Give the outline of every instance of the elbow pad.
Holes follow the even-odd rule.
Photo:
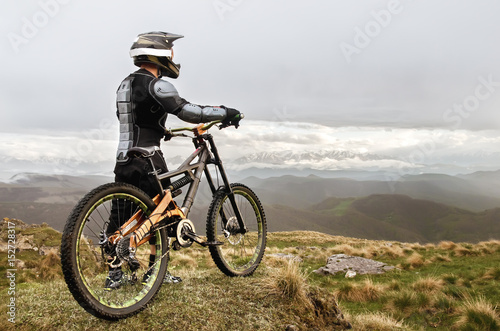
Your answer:
[[[223,120],[226,116],[226,111],[224,108],[207,106],[208,107],[202,107],[197,105],[191,104],[185,104],[177,115],[181,120],[191,123],[204,123],[217,120]]]

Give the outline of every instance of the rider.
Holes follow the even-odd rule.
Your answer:
[[[143,147],[155,152],[151,159],[155,168],[161,173],[168,171],[160,146],[160,142],[166,131],[165,124],[168,114],[172,114],[187,122],[194,123],[203,123],[221,119],[224,124],[237,124],[240,112],[233,108],[209,106],[202,106],[191,103],[180,97],[175,87],[161,77],[178,78],[180,65],[173,62],[173,42],[184,36],[163,32],[151,32],[138,35],[130,50],[130,55],[133,59],[135,65],[140,68],[122,81],[117,92],[117,113],[120,123],[120,140],[117,153],[114,172],[116,182],[124,182],[137,186],[153,198],[160,192],[155,179],[149,174],[152,170],[148,161],[142,158],[127,155],[128,150],[133,147]],[[119,287],[122,281],[122,273],[120,268],[110,268],[109,275],[106,280],[105,289],[111,289]],[[107,232],[112,234],[121,224],[111,222]],[[178,282],[180,278],[171,276],[167,271],[166,281]],[[150,267],[154,262],[155,246],[151,246]]]

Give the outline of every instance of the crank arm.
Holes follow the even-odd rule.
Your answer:
[[[218,241],[210,242],[202,241],[201,237],[196,234],[197,233],[191,232],[187,232],[183,234],[185,235],[185,236],[191,239],[195,242],[199,244],[204,247],[212,246],[223,245],[223,243]]]

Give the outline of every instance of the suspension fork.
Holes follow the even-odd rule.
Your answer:
[[[210,149],[214,157],[210,162],[216,165],[221,175],[224,184],[224,188],[227,194],[236,216],[239,225],[240,233],[244,235],[247,231],[247,228],[237,204],[234,193],[231,187],[226,173],[219,155],[218,151],[211,134],[206,134],[204,138],[209,142]],[[207,168],[205,168],[205,173],[211,189],[214,194],[216,189],[213,183],[212,178]],[[224,225],[227,224],[227,218],[225,215],[223,210],[221,209],[220,213],[223,220]]]

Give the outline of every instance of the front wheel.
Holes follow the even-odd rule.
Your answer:
[[[169,240],[164,229],[156,230],[150,242],[137,247],[136,257],[140,265],[132,269],[126,262],[119,266],[110,264],[116,257],[116,253],[103,243],[103,234],[109,235],[115,232],[134,214],[141,213],[146,217],[154,210],[155,204],[147,194],[132,185],[121,183],[109,183],[101,186],[88,193],[75,207],[68,219],[63,234],[61,248],[61,260],[63,273],[69,289],[78,303],[87,311],[97,317],[110,320],[115,320],[128,317],[137,313],[146,307],[160,289],[167,269],[169,246]]]
[[[234,200],[239,210],[246,227],[247,231],[241,231],[229,194],[225,189],[220,189],[215,194],[208,213],[206,233],[209,242],[218,242],[223,243],[220,245],[212,245],[209,247],[212,258],[220,270],[225,274],[229,276],[249,276],[254,272],[260,263],[263,257],[266,245],[267,227],[266,220],[263,208],[256,194],[249,188],[242,184],[231,184],[232,191],[234,195]]]

